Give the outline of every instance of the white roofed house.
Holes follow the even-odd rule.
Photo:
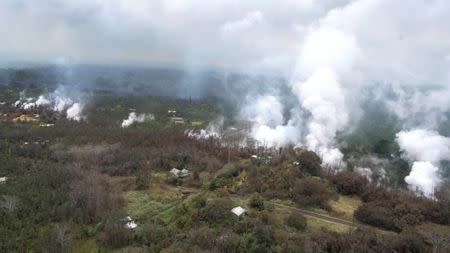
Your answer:
[[[180,170],[176,168],[174,168],[170,170],[170,174],[171,174],[176,177],[181,178],[188,176],[191,174],[189,170],[185,169]]]
[[[6,182],[8,178],[6,177],[0,177],[0,184],[2,184],[6,183]]]
[[[248,211],[240,206],[236,206],[238,207],[233,207],[235,208],[231,209],[231,212],[235,214],[236,216],[241,217]]]
[[[126,223],[125,222],[125,227],[132,230],[133,229],[134,229],[138,226],[134,220],[129,216],[126,216],[124,220]]]

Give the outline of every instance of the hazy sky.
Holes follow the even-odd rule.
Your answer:
[[[261,67],[278,68],[295,60],[299,41],[308,28],[331,9],[343,5],[346,1],[327,0],[323,1],[305,0],[272,1],[262,0],[241,1],[237,0],[58,0],[1,0],[0,5],[0,57],[3,62],[18,60],[57,62],[67,58],[79,62],[114,63],[128,64],[168,63],[180,65],[207,65],[230,67]]]
[[[327,26],[337,28],[354,37],[357,44],[362,50],[364,57],[375,57],[375,65],[382,61],[391,65],[391,71],[405,71],[395,63],[414,63],[411,75],[415,75],[417,70],[425,67],[421,62],[434,65],[429,69],[441,73],[450,65],[450,0],[413,0],[403,1],[381,0],[246,0],[37,0],[1,0],[0,5],[0,58],[3,63],[11,61],[33,61],[56,62],[68,59],[77,62],[133,64],[154,64],[165,63],[186,66],[214,66],[250,69],[284,69],[293,68],[299,53],[299,49],[304,38],[318,27]],[[371,69],[381,68],[377,65]]]

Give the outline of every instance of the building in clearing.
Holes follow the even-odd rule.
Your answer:
[[[0,184],[2,184],[6,183],[6,182],[8,178],[6,177],[0,177]]]
[[[134,229],[138,226],[133,219],[129,216],[125,217],[125,223],[126,221],[125,227],[129,229]]]
[[[170,172],[173,176],[181,178],[185,177],[189,175],[190,175],[190,171],[186,169],[179,170],[179,169],[174,168],[170,170]]]
[[[185,123],[184,118],[180,117],[171,117],[171,121],[175,124],[183,124]]]
[[[248,211],[240,206],[236,206],[238,207],[233,207],[235,208],[231,209],[231,212],[235,214],[236,216],[240,217],[246,213]]]

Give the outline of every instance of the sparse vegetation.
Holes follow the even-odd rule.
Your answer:
[[[322,168],[320,158],[315,153],[290,147],[274,150],[263,147],[226,146],[217,138],[198,139],[190,137],[184,132],[192,127],[202,127],[215,118],[218,111],[213,100],[190,101],[176,99],[107,94],[93,94],[99,97],[87,109],[87,121],[71,122],[49,112],[39,120],[56,124],[51,127],[41,127],[35,122],[14,123],[6,121],[0,124],[0,177],[8,177],[6,183],[0,183],[0,252],[259,252],[390,252],[423,252],[432,249],[447,250],[448,246],[443,238],[449,225],[448,185],[444,185],[433,200],[415,196],[394,188],[387,190],[384,186],[373,184],[356,172],[344,171],[334,174]],[[120,120],[128,114],[130,108],[155,113],[155,121],[130,126],[125,129],[120,127]],[[297,210],[305,210],[351,222],[353,218],[367,225],[397,232],[391,233],[365,227],[364,230],[336,221],[300,214]],[[172,124],[167,115],[167,108],[176,110],[188,123],[184,125]],[[392,143],[383,141],[373,146],[381,156],[386,154]],[[1,95],[4,100],[12,100],[19,92],[9,88]],[[179,177],[169,173],[172,168],[189,170],[188,176]],[[239,217],[230,211],[238,205],[246,209],[246,213]],[[132,228],[127,226],[127,215],[137,226]],[[107,86],[108,80],[99,80],[99,85]],[[257,160],[251,157],[258,153]]]

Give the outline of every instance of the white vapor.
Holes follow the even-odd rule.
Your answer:
[[[67,116],[67,118],[71,120],[80,121],[82,118],[81,114],[83,109],[83,105],[79,103],[74,103],[68,108],[66,112]]]
[[[67,119],[77,121],[83,120],[82,111],[83,113],[84,103],[79,99],[74,99],[69,96],[69,91],[63,86],[59,86],[56,90],[52,92],[47,94],[41,95],[37,98],[26,97],[22,92],[20,99],[14,103],[14,106],[19,107],[26,110],[30,110],[35,109],[41,107],[47,107],[54,111],[66,114]]]
[[[191,137],[198,139],[221,138],[223,133],[224,117],[220,117],[210,122],[205,129],[200,129],[199,133],[194,131],[194,130],[187,131],[186,134]]]
[[[121,122],[121,127],[124,128],[126,128],[130,126],[135,123],[141,123],[145,121],[155,120],[154,119],[154,115],[152,114],[143,114],[145,113],[139,114],[134,113],[136,112],[131,112],[130,114],[129,112],[128,118],[123,120],[122,124]]]
[[[231,33],[244,31],[251,28],[253,26],[263,21],[263,13],[259,11],[254,11],[247,13],[242,19],[234,21],[226,22],[226,23],[222,25],[221,30],[223,33]]]
[[[427,196],[433,196],[435,190],[441,183],[438,166],[441,161],[450,159],[450,138],[445,137],[434,131],[419,129],[409,131],[402,131],[396,134],[396,140],[400,147],[405,153],[407,159],[413,162],[412,168],[410,174],[404,178],[412,190],[419,190]]]
[[[351,73],[360,53],[359,48],[354,37],[339,30],[325,26],[312,31],[305,41],[301,50],[299,59],[293,81],[291,84],[292,90],[298,99],[299,103],[310,115],[309,122],[307,123],[308,133],[306,137],[306,145],[309,149],[318,153],[322,158],[325,166],[337,168],[345,167],[343,160],[343,153],[336,147],[335,138],[338,131],[343,131],[348,123],[350,114],[347,103],[345,90],[341,82],[344,81],[350,82],[347,76]]]
[[[278,97],[271,95],[263,95],[254,97],[249,96],[246,102],[243,106],[240,112],[240,118],[250,121],[253,125],[250,133],[251,137],[257,141],[259,146],[260,145],[271,147],[284,146],[290,144],[299,145],[301,140],[300,119],[291,118],[285,125],[284,123],[284,118],[283,114],[284,108]]]

